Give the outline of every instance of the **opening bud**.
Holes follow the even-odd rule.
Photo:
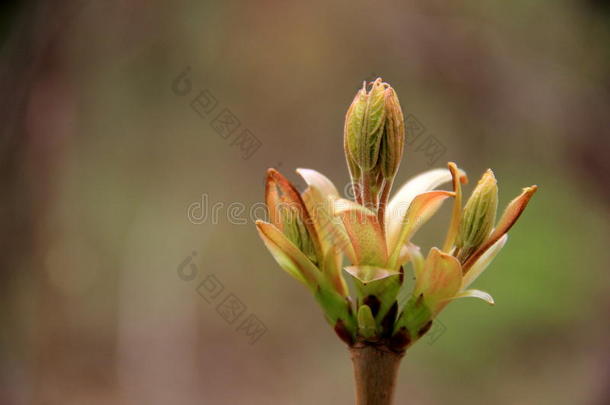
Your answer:
[[[498,191],[496,179],[491,169],[488,169],[479,181],[476,187],[465,205],[463,215],[461,219],[456,246],[456,256],[462,263],[466,261],[471,254],[485,241],[493,229],[496,217],[498,201]]]
[[[313,241],[303,220],[301,210],[287,199],[283,199],[283,200],[279,207],[279,213],[282,231],[291,242],[300,250],[316,265],[318,261],[317,255]]]
[[[316,265],[320,263],[322,259],[322,252],[317,234],[311,217],[300,194],[296,189],[287,179],[274,169],[269,169],[267,175],[265,199],[271,222],[277,228],[300,250]]]

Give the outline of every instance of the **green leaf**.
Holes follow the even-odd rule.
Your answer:
[[[401,329],[405,328],[407,331],[409,343],[412,344],[426,332],[429,324],[433,321],[434,316],[430,308],[426,304],[422,295],[417,296],[412,296],[406,304],[403,310],[395,324],[394,333],[398,333]]]
[[[258,220],[256,223],[257,229],[261,238],[282,269],[299,281],[302,282],[311,289],[314,290],[319,282],[321,273],[311,261],[278,229],[273,224]]]
[[[368,297],[372,296],[376,297],[379,302],[379,307],[374,315],[378,322],[380,323],[396,301],[402,280],[402,272],[398,271],[370,266],[349,266],[344,269],[354,280],[354,286],[355,286],[359,304],[364,303]]]
[[[324,280],[315,291],[315,297],[322,308],[325,314],[327,320],[331,326],[335,327],[340,320],[352,336],[355,336],[357,325],[350,303],[347,298],[340,295]]]

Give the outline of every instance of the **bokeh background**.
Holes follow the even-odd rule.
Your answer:
[[[342,149],[343,115],[361,82],[381,76],[398,91],[403,107],[416,124],[398,177],[399,183],[419,172],[454,160],[471,175],[467,193],[485,168],[492,167],[499,181],[502,206],[530,184],[541,186],[495,263],[477,282],[477,287],[494,294],[497,306],[466,300],[449,306],[430,336],[410,349],[400,373],[396,404],[610,404],[609,152],[610,148],[610,3],[602,0],[561,0],[496,2],[244,1],[231,2],[106,0],[2,2],[0,109],[0,404],[352,404],[352,370],[347,351],[329,328],[309,293],[279,269],[257,236],[250,213],[260,217],[265,168],[276,167],[302,186],[293,169],[306,166],[324,172],[343,189],[348,179]],[[415,239],[426,249],[442,240],[450,210],[448,203]],[[217,131],[215,118],[226,108],[241,125],[231,135]],[[233,321],[217,309],[225,299],[242,304],[243,314]],[[253,336],[239,327],[246,318],[260,321],[266,333]],[[434,138],[444,153],[435,161],[420,143]],[[253,137],[261,143],[254,152],[242,142]],[[212,299],[201,284],[219,294]],[[190,104],[199,96],[199,113]]]

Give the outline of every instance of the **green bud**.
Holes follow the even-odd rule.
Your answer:
[[[314,243],[304,222],[300,211],[295,204],[292,204],[288,201],[284,201],[280,206],[279,213],[282,226],[282,231],[291,242],[300,250],[316,265],[318,261]]]
[[[397,172],[403,155],[405,136],[404,119],[401,107],[397,95],[390,86],[385,93],[386,117],[384,132],[381,143],[381,150],[380,157],[381,171],[385,179],[393,179]]]
[[[358,311],[357,318],[358,322],[359,334],[367,339],[372,337],[376,335],[377,326],[376,325],[375,320],[372,314],[371,308],[367,305],[361,305]]]
[[[387,85],[381,82],[381,78],[372,83],[370,91],[367,92],[365,85],[359,90],[350,107],[346,116],[345,133],[348,160],[356,164],[362,171],[366,172],[372,170],[377,164],[379,153],[385,122],[385,89]]]
[[[496,180],[492,171],[489,169],[481,178],[465,206],[460,224],[457,241],[457,257],[463,263],[488,237],[494,226],[496,216],[498,201],[498,190]]]
[[[347,161],[354,189],[361,191],[361,203],[368,203],[367,206],[377,206],[379,202],[379,195],[385,185],[391,185],[398,169],[403,154],[405,137],[404,118],[396,92],[379,78],[371,83],[368,92],[365,82],[356,95],[346,114],[344,133],[344,147]]]

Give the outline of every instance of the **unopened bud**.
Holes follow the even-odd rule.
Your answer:
[[[396,174],[403,154],[405,134],[403,114],[396,94],[392,87],[378,78],[371,85],[367,92],[366,83],[357,93],[346,115],[344,131],[344,143],[346,158],[353,183],[357,184],[361,181],[361,177],[368,180],[368,185],[374,192],[378,192],[384,179],[391,182]]]
[[[282,231],[291,242],[300,250],[315,264],[316,264],[318,260],[314,243],[304,222],[301,211],[295,204],[285,200],[280,205],[279,209],[280,221],[282,225]]]
[[[382,79],[377,79],[372,85],[370,91],[367,92],[365,85],[359,90],[350,107],[346,116],[345,131],[346,143],[348,158],[352,160],[362,171],[371,171],[377,164],[381,141],[383,133],[385,121],[385,98],[384,93],[387,85],[380,80]]]
[[[481,245],[489,235],[494,225],[496,216],[498,200],[498,192],[496,180],[492,171],[488,170],[481,178],[465,206],[459,229],[457,244],[457,255],[461,262],[465,261],[471,253]]]
[[[376,329],[377,329],[375,320],[372,314],[371,308],[367,305],[361,305],[358,311],[357,317],[359,330],[359,334],[365,338],[369,338],[373,337],[376,333]]]
[[[390,86],[385,93],[386,117],[384,132],[381,143],[380,161],[382,174],[385,179],[393,179],[397,172],[403,155],[405,136],[404,119],[401,107],[397,95]]]

